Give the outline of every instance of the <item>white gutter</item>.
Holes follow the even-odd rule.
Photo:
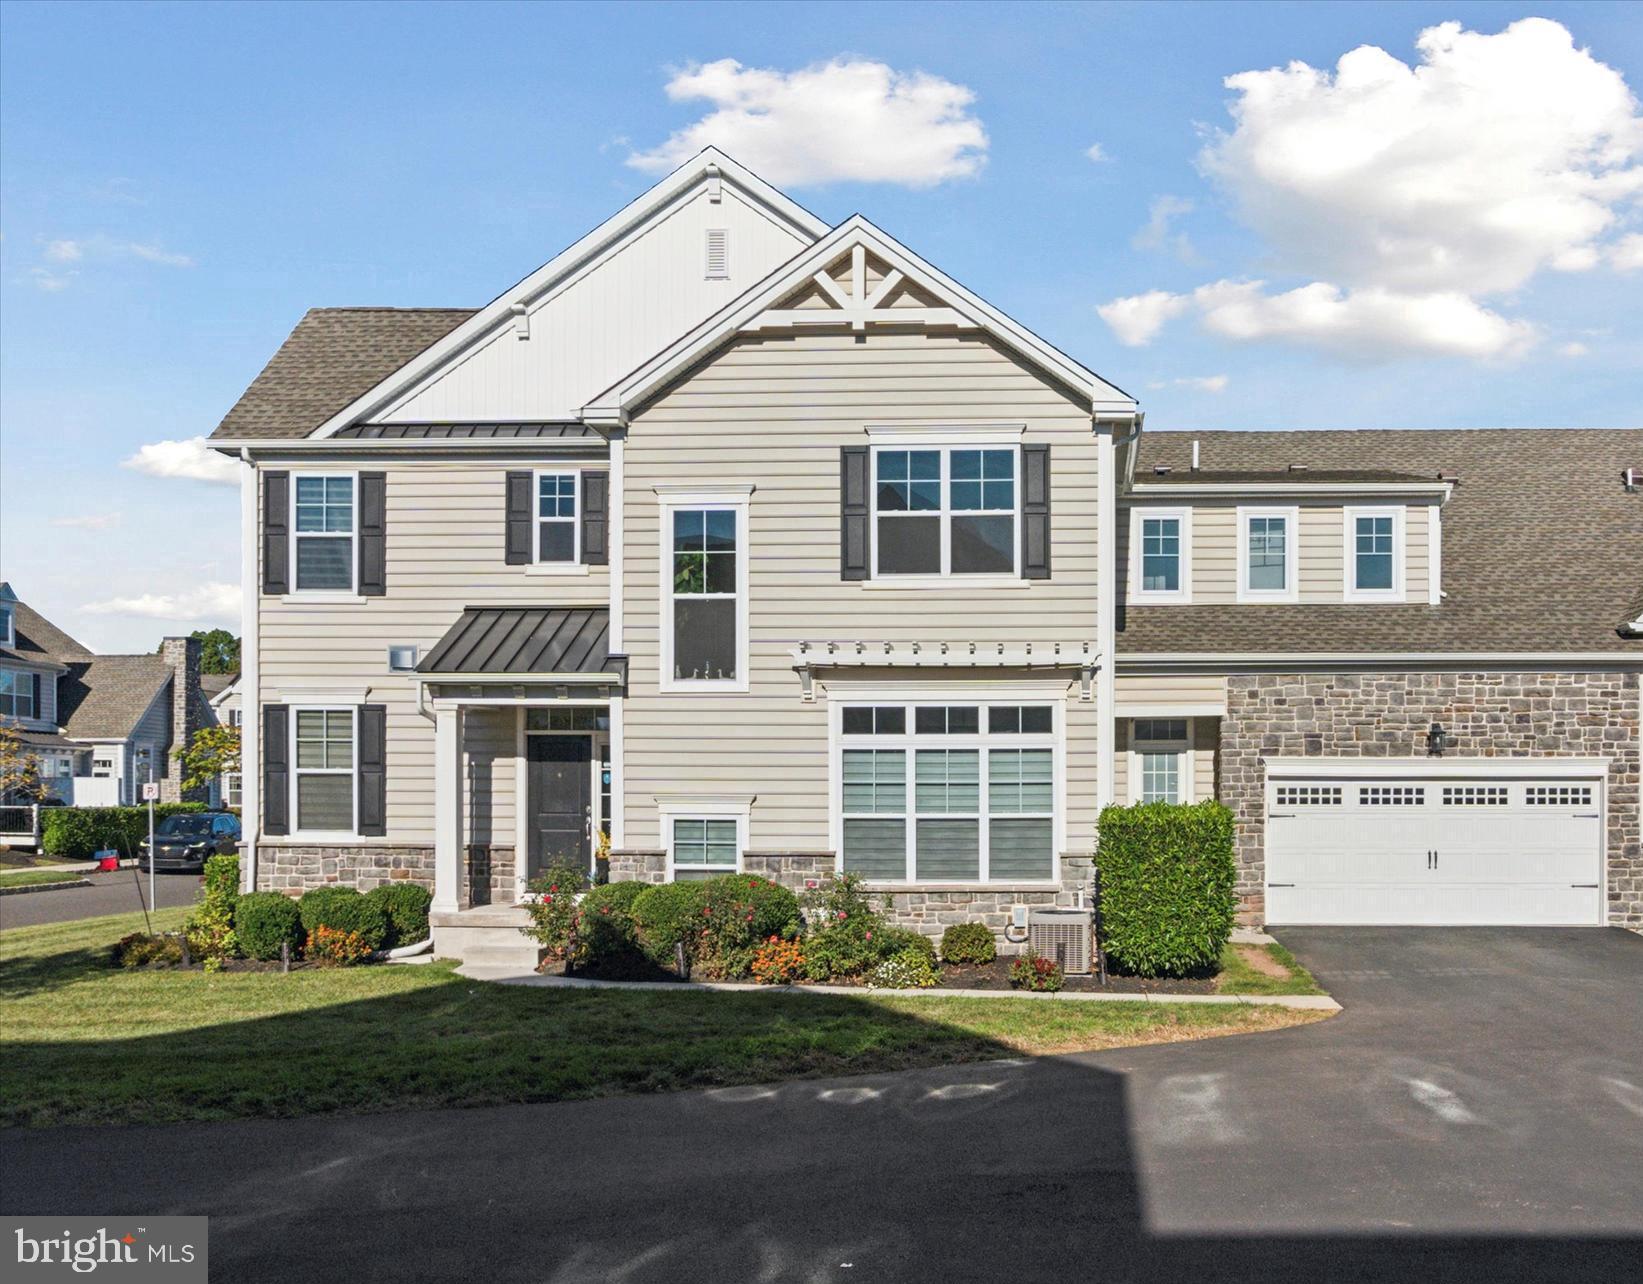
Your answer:
[[[1168,496],[1176,497],[1269,496],[1322,497],[1332,495],[1439,496],[1446,500],[1452,493],[1453,483],[1347,483],[1318,481],[1314,482],[1251,483],[1134,483],[1130,488],[1133,495],[1151,498]]]
[[[540,454],[544,451],[584,449],[595,453],[602,452],[608,444],[602,433],[593,436],[467,437],[354,437],[308,438],[222,439],[207,442],[210,448],[224,454],[244,456],[252,450],[265,457],[285,453],[416,450],[452,448],[465,452],[488,450]]]

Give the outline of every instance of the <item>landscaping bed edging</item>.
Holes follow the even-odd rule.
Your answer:
[[[94,885],[88,878],[62,880],[10,887],[0,887],[0,896],[17,895],[58,890],[67,888],[86,887]]]

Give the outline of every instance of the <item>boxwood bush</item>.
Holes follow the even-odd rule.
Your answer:
[[[234,930],[240,949],[248,958],[266,961],[280,958],[281,944],[289,943],[293,957],[300,952],[304,936],[297,902],[280,892],[264,891],[241,895],[234,910]]]
[[[984,924],[971,922],[949,925],[942,934],[940,951],[942,960],[950,964],[973,965],[984,965],[992,963],[996,956],[996,944],[992,930]]]
[[[590,961],[632,956],[640,952],[634,909],[635,902],[647,889],[648,885],[633,881],[620,881],[595,886],[586,893],[581,902],[580,944],[582,956]]]
[[[303,895],[299,903],[300,920],[305,933],[310,937],[320,925],[344,933],[357,933],[371,950],[380,949],[387,938],[389,928],[387,916],[379,902],[371,899],[350,887],[328,886],[310,890]]]
[[[432,897],[431,892],[420,884],[405,882],[391,882],[378,885],[365,895],[380,906],[388,922],[388,935],[384,947],[389,948],[415,944],[427,940],[429,936],[429,910]]]
[[[62,859],[89,860],[96,851],[110,849],[117,851],[122,857],[133,858],[138,855],[138,845],[148,834],[148,812],[146,806],[116,806],[112,807],[57,807],[41,809],[42,849],[46,855]],[[156,821],[172,814],[204,811],[204,803],[156,803]]]
[[[1108,807],[1101,812],[1097,858],[1101,875],[1104,948],[1123,969],[1144,976],[1178,976],[1215,966],[1234,925],[1236,868],[1233,813],[1218,802],[1206,801],[1190,805],[1161,803]]]
[[[702,881],[649,885],[634,898],[632,912],[641,949],[650,960],[662,966],[672,966],[675,958],[675,944],[685,944],[687,960],[695,957],[702,927],[704,898]]]

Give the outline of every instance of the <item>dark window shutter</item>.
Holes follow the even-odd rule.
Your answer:
[[[361,472],[358,477],[360,511],[359,544],[359,593],[363,596],[381,596],[386,594],[385,571],[385,472]]]
[[[269,835],[286,835],[290,833],[289,707],[285,705],[265,705],[263,709],[263,737],[259,746],[263,767],[261,805],[262,815],[262,831]]]
[[[383,836],[386,832],[385,800],[386,796],[386,705],[363,705],[358,709],[358,830],[361,836]]]
[[[1022,523],[1022,576],[1027,579],[1047,579],[1051,578],[1050,561],[1050,445],[1023,446]]]
[[[608,541],[609,473],[605,471],[583,471],[581,475],[581,562],[592,565],[607,565],[609,560]]]
[[[841,580],[867,580],[870,572],[870,527],[869,478],[870,452],[867,446],[848,446],[841,449]]]
[[[38,673],[32,673],[32,710],[34,719],[40,719],[44,718],[42,698],[42,676]]]
[[[529,564],[532,560],[532,542],[533,473],[529,471],[509,471],[506,475],[506,564]]]
[[[289,566],[289,533],[290,511],[289,498],[290,474],[284,471],[264,473],[263,502],[263,594],[283,595],[290,592]]]

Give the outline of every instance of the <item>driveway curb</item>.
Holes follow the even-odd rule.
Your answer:
[[[13,887],[0,887],[0,896],[18,895],[59,890],[67,888],[87,887],[95,885],[88,878],[71,879]]]

